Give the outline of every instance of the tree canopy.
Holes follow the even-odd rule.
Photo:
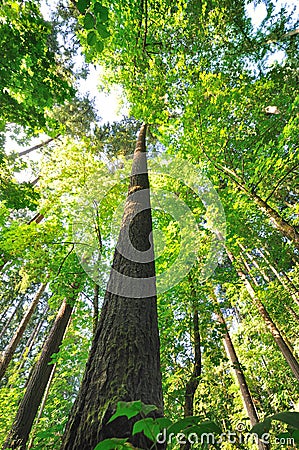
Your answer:
[[[75,401],[82,382],[99,388],[107,382],[104,373],[92,375],[88,356],[102,332],[101,350],[113,346],[121,366],[125,351],[134,356],[142,351],[133,339],[112,346],[107,334],[118,323],[125,323],[128,329],[144,315],[137,307],[130,305],[129,320],[119,317],[103,324],[107,300],[105,292],[122,223],[138,129],[146,125],[151,210],[157,286],[157,304],[164,413],[160,400],[150,407],[140,398],[116,405],[116,397],[127,390],[123,385],[109,387],[109,402],[104,399],[101,411],[111,411],[111,422],[133,417],[132,433],[145,435],[145,449],[156,439],[152,448],[161,448],[157,436],[166,429],[169,449],[205,448],[202,443],[178,441],[178,434],[225,436],[209,446],[216,449],[253,448],[267,449],[267,441],[245,442],[251,428],[260,436],[271,428],[271,448],[294,448],[298,440],[299,321],[299,230],[298,211],[299,80],[298,63],[299,21],[298,6],[275,1],[157,0],[122,1],[66,0],[50,6],[46,19],[39,0],[3,1],[0,7],[0,40],[3,51],[0,67],[0,235],[0,314],[2,319],[0,373],[0,438],[3,448],[18,448],[12,436],[30,390],[40,373],[43,386],[22,448],[43,449],[77,448],[62,443],[80,401]],[[113,123],[102,123],[92,101],[79,93],[76,63],[79,52],[87,65],[102,67],[103,75],[95,83],[108,90],[119,84],[129,106],[128,116]],[[126,435],[100,436],[98,449],[126,448],[136,441]],[[137,220],[129,235],[140,245],[151,245],[151,240],[139,243],[138,233],[151,233],[151,226]],[[133,183],[134,164],[128,193],[143,184]],[[4,141],[13,140],[15,147],[8,151]],[[253,19],[258,10],[263,16],[258,24]],[[229,440],[229,433],[235,433],[235,441]],[[140,320],[140,337],[145,322]]]

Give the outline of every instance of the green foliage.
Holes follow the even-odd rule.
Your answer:
[[[180,432],[186,436],[194,433],[199,437],[203,435],[203,434],[214,433],[215,436],[221,434],[221,428],[216,424],[210,421],[206,421],[202,422],[202,417],[192,416],[183,418],[173,422],[168,418],[159,418],[145,417],[158,408],[154,405],[147,405],[140,401],[136,401],[132,402],[118,402],[116,411],[109,420],[109,423],[122,416],[125,416],[130,419],[140,414],[142,418],[133,424],[132,436],[142,433],[153,442],[154,447],[159,435],[164,429],[165,433],[165,437],[171,439],[172,436],[177,436]],[[94,450],[118,448],[127,448],[129,438],[119,439],[114,438],[112,439],[106,439],[98,444]]]
[[[100,2],[92,2],[85,0],[80,0],[75,4],[80,14],[78,20],[83,28],[79,33],[81,43],[85,49],[86,59],[90,61],[97,58],[99,54],[101,54],[104,48],[104,40],[110,38],[110,33],[108,29],[109,9]]]
[[[1,83],[0,88],[1,96],[0,130],[4,130],[6,124],[10,122],[16,123],[35,132],[46,129],[51,130],[52,126],[47,120],[45,112],[56,104],[62,104],[66,98],[70,98],[74,93],[71,84],[69,75],[60,63],[55,47],[50,45],[52,31],[51,24],[44,20],[40,12],[38,1],[26,2],[6,0],[1,4],[0,17],[0,46],[5,49],[1,63],[0,72]]]
[[[298,171],[298,34],[286,35],[299,27],[296,11],[280,10],[274,1],[264,2],[268,14],[259,27],[253,27],[243,1],[157,1],[132,2],[113,0],[109,3],[85,0],[74,1],[67,12],[58,10],[61,27],[66,26],[65,15],[70,14],[87,61],[99,62],[105,69],[105,84],[120,83],[130,104],[131,116],[120,123],[101,125],[88,99],[72,101],[71,75],[59,56],[53,23],[42,18],[37,2],[5,0],[0,11],[0,44],[5,50],[0,64],[1,92],[0,132],[10,122],[26,127],[25,140],[16,129],[14,137],[25,145],[28,134],[45,131],[51,136],[62,135],[44,149],[35,169],[39,176],[38,186],[16,182],[13,174],[27,167],[17,158],[0,154],[1,173],[0,212],[0,263],[3,273],[0,283],[0,315],[7,328],[2,337],[2,351],[16,329],[38,284],[49,274],[49,287],[18,348],[0,390],[0,434],[3,441],[10,427],[30,371],[37,358],[62,299],[71,295],[71,282],[83,271],[75,252],[72,224],[74,218],[84,223],[94,238],[94,224],[98,225],[103,239],[103,255],[113,252],[111,224],[114,213],[126,195],[127,179],[121,179],[115,169],[125,163],[122,158],[133,153],[137,131],[143,121],[150,124],[149,151],[150,157],[166,152],[196,164],[209,178],[219,193],[227,218],[227,246],[236,259],[232,265],[226,257],[221,260],[209,284],[200,284],[200,271],[208,253],[211,234],[202,226],[191,244],[199,249],[197,262],[181,283],[159,296],[158,303],[164,400],[166,418],[154,418],[156,407],[139,401],[119,404],[111,420],[124,415],[133,422],[132,435],[141,433],[153,440],[162,429],[172,432],[221,433],[217,423],[227,432],[248,421],[232,366],[223,349],[224,326],[217,323],[215,311],[221,308],[261,422],[252,431],[260,434],[274,428],[275,435],[298,438],[297,412],[278,413],[285,410],[298,410],[298,390],[291,371],[274,342],[236,270],[240,267],[298,358],[299,271],[298,252],[293,243],[282,234],[254,201],[253,194],[258,195],[295,229],[298,225],[298,194],[296,186]],[[53,358],[57,368],[45,407],[31,434],[34,449],[59,449],[65,423],[81,380],[91,340],[94,294],[92,281],[83,273],[80,299],[61,349]],[[176,264],[181,244],[179,227],[170,214],[156,209],[153,213],[154,232],[163,233],[167,248],[156,261],[157,274]],[[199,226],[205,205],[181,182],[150,174],[152,190],[164,186],[187,205]],[[201,358],[201,373],[193,404],[194,416],[183,418],[186,386],[195,370],[193,310],[198,310]],[[78,208],[78,198],[93,185],[92,193],[101,193],[106,188],[108,167],[118,185],[109,191],[95,216],[96,207],[87,215]],[[102,441],[96,449],[131,448],[126,438]],[[35,210],[45,215],[43,222],[28,224]],[[38,323],[40,328],[29,351],[28,343]],[[283,51],[282,59],[271,63],[278,49]],[[277,114],[266,113],[268,106],[276,106]],[[110,268],[105,266],[102,275],[107,277]],[[232,449],[230,442],[221,448]],[[214,292],[219,305],[215,306]]]
[[[289,438],[293,438],[295,443],[299,443],[299,412],[281,412],[267,417],[261,422],[255,425],[249,432],[254,433],[261,437],[263,435],[268,434],[272,425],[272,421],[277,421],[288,425],[288,432],[280,433],[279,437],[287,439]]]

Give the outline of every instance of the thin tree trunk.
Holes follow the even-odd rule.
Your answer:
[[[278,280],[281,284],[286,290],[289,294],[294,302],[298,305],[299,305],[299,298],[298,294],[297,289],[293,284],[290,284],[288,280],[282,275],[280,275],[278,271],[270,261],[264,254],[260,249],[259,251],[260,253],[263,258],[268,265],[268,266],[277,278]]]
[[[152,413],[152,417],[163,415],[163,409],[156,299],[155,271],[153,247],[151,242],[152,224],[145,147],[146,126],[144,124],[140,130],[134,155],[130,184],[117,246],[97,330],[94,338],[82,384],[66,427],[62,446],[62,450],[91,450],[102,440],[113,437],[128,437],[130,442],[138,448],[149,448],[154,444],[141,433],[131,437],[133,423],[141,416],[129,420],[124,416],[108,423],[119,401],[132,401],[141,400],[144,404],[155,404],[159,410]],[[158,448],[166,448],[163,444]]]
[[[29,355],[31,350],[35,344],[36,343],[36,339],[41,328],[45,320],[44,317],[47,313],[49,308],[48,305],[47,305],[43,313],[41,318],[36,325],[33,331],[28,339],[20,357],[20,364],[18,368],[19,372],[23,367],[27,358]]]
[[[219,323],[223,325],[225,333],[223,339],[223,343],[227,356],[231,363],[234,372],[236,376],[239,387],[240,388],[241,396],[245,410],[250,420],[250,423],[252,427],[258,423],[259,423],[259,417],[252,398],[245,376],[240,363],[232,341],[229,332],[227,325],[219,307],[217,306],[216,316]],[[259,440],[258,444],[259,450],[265,450],[270,448]]]
[[[35,213],[37,214],[31,219],[27,222],[28,225],[34,223],[38,224],[44,219],[44,215],[39,213]]]
[[[199,384],[199,378],[201,374],[201,353],[200,344],[199,321],[198,312],[197,308],[193,308],[193,327],[194,349],[194,362],[193,371],[188,382],[187,381],[185,392],[184,415],[185,417],[193,415],[193,405],[195,393],[197,388]]]
[[[212,163],[215,167],[218,170],[225,173],[246,195],[254,201],[262,212],[269,217],[274,226],[285,236],[294,243],[297,248],[299,247],[299,234],[296,229],[281,217],[279,213],[275,210],[264,200],[255,192],[247,188],[243,179],[236,174],[234,170],[228,168],[214,161],[205,153],[208,158]]]
[[[8,305],[6,309],[5,309],[1,315],[0,319],[0,323],[2,324],[11,306],[12,305]],[[1,271],[1,267],[0,269]]]
[[[299,234],[293,226],[292,226],[281,217],[276,210],[275,210],[265,201],[254,192],[250,192],[250,195],[263,212],[270,218],[275,227],[291,241],[292,241],[297,248],[299,248]]]
[[[296,359],[291,350],[283,338],[280,332],[272,320],[268,312],[261,301],[260,301],[245,274],[239,267],[236,267],[236,270],[239,276],[242,280],[246,288],[248,293],[256,306],[266,325],[266,326],[272,335],[276,343],[289,366],[293,373],[296,379],[299,381],[299,365]],[[227,254],[232,264],[234,261],[234,257],[231,252],[226,249]]]
[[[239,246],[243,253],[249,258],[253,265],[262,275],[265,281],[266,281],[269,283],[271,281],[269,277],[264,270],[260,266],[254,257],[251,255],[250,254],[241,243],[238,243]]]
[[[191,375],[189,380],[186,385],[185,392],[184,413],[184,417],[193,416],[194,412],[194,398],[197,388],[199,384],[199,378],[201,375],[201,347],[200,349],[201,342],[199,328],[199,320],[198,311],[195,305],[193,307],[193,322],[194,358],[193,371]],[[190,442],[187,442],[181,446],[181,450],[189,450],[191,446]]]
[[[295,310],[291,307],[289,305],[285,305],[285,307],[290,313],[299,324],[299,316]]]
[[[27,441],[36,415],[50,377],[54,364],[50,362],[52,355],[58,352],[61,344],[73,309],[73,305],[64,300],[59,310],[54,323],[46,340],[43,346],[40,358],[32,370],[27,387],[26,391],[21,401],[10,433],[2,449],[21,450],[25,450]]]
[[[269,282],[271,281],[269,277],[267,276],[263,270],[255,260],[246,250],[240,243],[239,246],[243,252],[244,253],[245,253],[252,262],[254,266],[255,267],[259,270],[263,277],[265,281]],[[290,292],[289,286],[286,285],[283,279],[279,274],[273,266],[274,271],[273,272],[278,279],[279,281],[288,292],[294,300],[295,293],[294,292]],[[295,320],[299,322],[299,316],[292,307],[284,303],[283,304],[285,309],[291,313],[291,314],[295,319]],[[248,271],[249,275],[250,273],[250,267],[249,267],[245,258],[242,258],[245,266]],[[258,283],[254,277],[251,277],[256,285],[258,286]],[[269,267],[270,267],[270,263],[269,261],[265,259]],[[263,254],[261,255],[265,258]]]
[[[6,321],[5,325],[1,331],[0,335],[0,339],[2,339],[2,338],[6,332],[17,311],[19,307],[23,301],[23,296],[19,301],[12,313],[8,320]]]
[[[41,297],[46,289],[47,283],[42,283],[38,291],[33,299],[22,320],[19,325],[19,326],[7,347],[1,360],[0,365],[0,380],[2,379],[13,356],[17,346],[18,345],[35,310],[39,302]]]

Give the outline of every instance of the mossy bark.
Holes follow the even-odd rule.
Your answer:
[[[138,448],[149,448],[154,444],[141,434],[131,437],[132,425],[137,418],[128,421],[125,416],[109,423],[108,422],[115,410],[118,401],[131,401],[140,400],[147,404],[155,404],[159,410],[152,415],[161,416],[163,411],[159,348],[159,340],[156,303],[154,256],[151,240],[152,226],[149,192],[149,183],[146,164],[145,143],[146,126],[144,124],[140,131],[135,151],[128,195],[112,268],[96,333],[93,342],[81,388],[72,411],[66,428],[62,446],[62,450],[93,450],[97,443],[107,438],[116,437],[128,437],[130,442]]]

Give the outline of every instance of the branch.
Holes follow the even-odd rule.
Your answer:
[[[47,140],[30,148],[18,153],[18,157],[19,155],[20,157],[28,154],[35,150],[36,150],[48,144],[58,138],[62,134],[57,134],[54,138],[50,138]]]
[[[71,249],[64,258],[60,265],[59,269],[56,275],[57,276],[59,275],[64,264],[66,260],[72,252],[74,250],[75,244],[72,244],[72,248]]]
[[[147,0],[145,0],[145,8],[144,12],[145,16],[145,27],[143,41],[143,51],[145,50],[147,37],[148,25],[148,5]]]
[[[289,31],[290,32],[286,33],[283,35],[278,39],[272,39],[265,41],[265,44],[277,43],[278,41],[286,38],[291,37],[297,34],[299,34],[299,28],[297,28],[297,29]]]
[[[288,175],[298,167],[299,167],[299,163],[293,167],[287,171],[287,172],[278,182],[275,186],[271,193],[270,194],[266,199],[265,202],[269,202],[268,201],[274,193],[279,186],[285,179]]]

